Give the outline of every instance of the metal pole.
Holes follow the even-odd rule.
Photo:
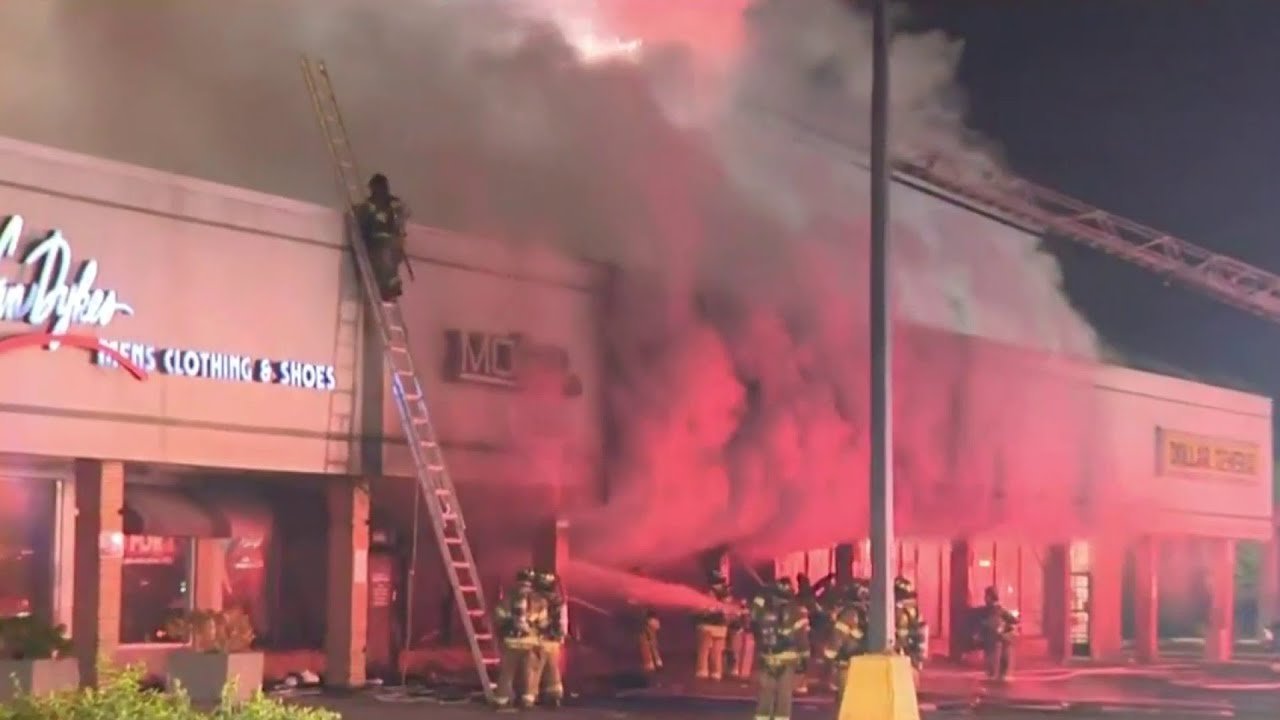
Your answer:
[[[870,646],[872,653],[892,650],[895,620],[891,557],[894,544],[893,511],[892,440],[890,262],[887,232],[889,207],[888,120],[888,30],[885,0],[873,0],[873,70],[871,108],[870,243],[870,353],[871,377],[870,520],[872,579]]]
[[[420,529],[419,522],[420,506],[426,501],[422,496],[423,491],[420,483],[414,482],[414,495],[409,566],[406,574],[405,621],[403,642],[401,651],[403,655],[399,660],[402,687],[407,685],[408,659],[411,655],[412,646],[414,637],[414,623],[416,572]]]

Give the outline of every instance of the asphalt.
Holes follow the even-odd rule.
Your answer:
[[[1127,665],[1029,669],[1008,683],[987,683],[979,672],[961,668],[936,668],[925,673],[918,695],[924,718],[983,717],[1014,720],[1050,716],[1081,718],[1138,718],[1159,716],[1161,720],[1224,718],[1259,720],[1280,718],[1280,667],[1269,662],[1241,662],[1218,666],[1176,662],[1152,667]],[[747,718],[751,715],[752,687],[746,682],[695,682],[670,677],[652,687],[617,690],[603,687],[585,688],[589,696],[572,698],[565,708],[554,711],[535,709],[518,714],[539,717],[554,715],[585,720],[623,720],[651,718]],[[460,720],[496,714],[454,693],[421,689],[410,692],[387,687],[344,697],[317,696],[297,697],[293,701],[329,707],[341,713],[346,720],[395,720],[426,715],[443,720]],[[815,694],[797,699],[796,718],[832,718],[836,711],[831,695]]]

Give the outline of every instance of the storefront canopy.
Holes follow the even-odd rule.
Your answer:
[[[134,484],[127,484],[124,493],[124,530],[126,534],[174,537],[218,538],[231,536],[230,524],[221,513],[205,509],[182,490],[169,487]]]

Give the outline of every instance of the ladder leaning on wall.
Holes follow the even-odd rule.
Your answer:
[[[464,518],[431,419],[423,387],[414,368],[407,329],[398,301],[383,302],[373,273],[369,255],[358,230],[354,209],[365,200],[365,190],[326,65],[304,57],[301,65],[318,123],[330,150],[346,213],[347,235],[355,260],[366,302],[373,311],[391,377],[394,398],[412,457],[421,498],[425,501],[444,564],[465,629],[472,657],[486,700],[495,700],[491,673],[498,663],[498,646],[473,554],[466,535]]]

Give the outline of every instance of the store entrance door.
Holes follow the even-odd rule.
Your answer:
[[[1091,579],[1091,574],[1087,572],[1075,572],[1070,574],[1070,596],[1069,619],[1071,654],[1077,657],[1089,657],[1091,653],[1090,633]]]

